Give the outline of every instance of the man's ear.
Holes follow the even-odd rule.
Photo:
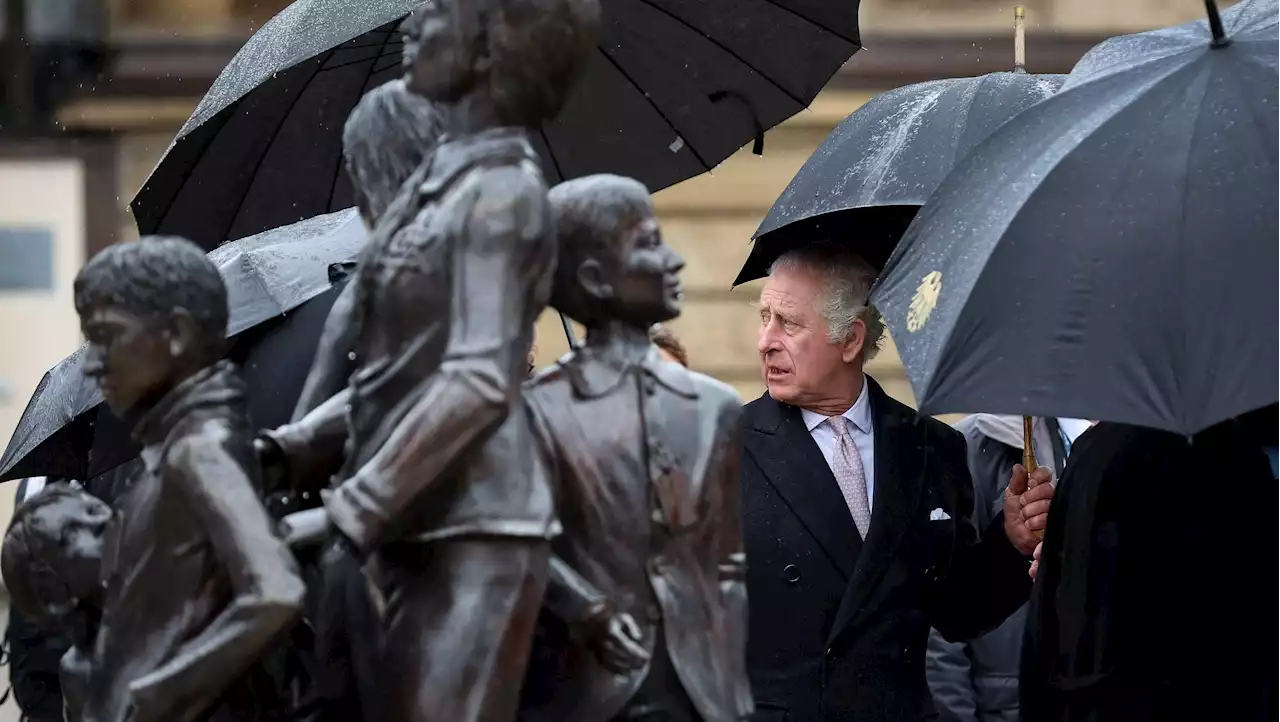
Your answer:
[[[170,312],[168,335],[169,353],[172,358],[182,358],[187,356],[200,346],[200,330],[194,318],[188,310],[182,307],[176,307]]]
[[[854,320],[851,328],[849,337],[844,343],[842,347],[842,360],[846,363],[852,363],[860,357],[867,338],[867,327],[864,321],[860,318]]]
[[[577,272],[577,282],[588,297],[602,301],[612,298],[613,294],[612,286],[605,279],[604,269],[596,259],[585,259],[579,266]]]

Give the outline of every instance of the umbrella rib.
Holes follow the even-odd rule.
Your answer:
[[[319,61],[306,82],[302,84],[282,116],[281,121],[274,129],[262,153],[255,162],[240,199],[235,206],[228,225],[220,237],[219,245],[226,241],[253,186],[252,180],[265,161],[272,145],[284,126],[288,117],[296,106],[308,86],[319,73],[323,65],[337,51],[336,47],[327,51],[323,59]]]
[[[558,178],[557,182],[563,182],[565,177],[561,169],[549,139],[543,127],[539,125],[539,132],[548,150],[548,154],[550,158],[553,168],[556,173]]]
[[[379,50],[376,56],[369,60],[369,69],[361,85],[361,98],[366,93],[364,89],[375,72],[376,67],[394,33],[388,32],[381,43],[377,46]],[[340,150],[330,187],[329,196],[325,208],[332,211],[339,176],[342,172],[344,160],[344,154]]]
[[[380,55],[370,58],[364,58],[341,63],[337,65],[322,68],[317,72],[326,72],[345,68],[357,65],[361,63],[369,63],[374,67],[379,60],[383,59],[384,55]],[[372,75],[372,71],[368,74]]]
[[[832,28],[828,27],[824,24],[805,15],[799,11],[781,4],[778,0],[764,0],[767,4],[772,5],[789,13],[833,35],[838,38],[847,42],[861,49],[861,43],[847,36],[843,33]]]
[[[692,31],[697,33],[741,63],[753,72],[763,78],[793,101],[802,107],[807,107],[808,103],[800,98],[769,75],[758,69],[751,63],[726,46],[717,39],[701,30],[682,17],[656,4],[650,0],[637,0],[643,4],[668,16]]]
[[[597,45],[597,49],[640,94],[662,119],[678,138],[685,138],[681,132],[650,96],[621,66],[603,47]],[[707,172],[713,170],[705,161],[698,152],[691,141],[685,143],[695,158]]]

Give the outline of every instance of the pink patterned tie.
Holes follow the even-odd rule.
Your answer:
[[[826,419],[837,435],[837,446],[833,466],[833,472],[852,516],[861,538],[865,540],[870,524],[871,518],[864,467],[859,453],[849,433],[848,422],[842,415]]]

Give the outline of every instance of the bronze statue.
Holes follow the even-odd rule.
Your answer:
[[[261,501],[259,477],[247,415],[244,383],[223,356],[228,313],[226,291],[218,272],[197,245],[181,239],[152,237],[106,248],[82,269],[74,282],[75,302],[88,348],[83,371],[98,382],[109,408],[133,427],[133,435],[142,445],[143,470],[117,501],[117,514],[106,527],[101,622],[92,651],[82,713],[85,722],[184,722],[205,719],[213,710],[230,719],[254,719],[259,713],[253,694],[243,688],[247,671],[299,614],[304,590],[294,560],[279,538]]]
[[[550,489],[533,471],[533,450],[526,418],[518,411],[533,323],[548,301],[555,255],[545,183],[526,133],[557,113],[595,43],[600,11],[594,0],[443,0],[421,5],[403,26],[411,38],[408,86],[434,103],[447,134],[423,171],[381,218],[360,272],[355,302],[356,367],[347,389],[274,435],[291,468],[324,468],[313,461],[330,453],[334,417],[346,417],[344,466],[324,505],[336,535],[324,554],[329,565],[375,554],[387,599],[382,679],[383,718],[399,722],[501,720],[514,716],[532,632],[543,593],[550,539],[558,531]]]
[[[60,674],[65,719],[69,722],[80,722],[91,669],[90,661],[101,617],[103,589],[101,574],[104,532],[114,513],[107,504],[86,492],[64,483],[48,485],[41,493],[17,508],[0,549],[0,565],[13,607],[43,630],[60,633],[70,640],[71,647],[62,658]]]
[[[378,659],[381,652],[381,622],[369,580],[357,559],[323,567],[308,544],[322,541],[329,529],[323,509],[286,516],[285,523],[308,578],[308,619],[315,644],[309,649],[314,670],[302,707],[300,722],[375,720],[383,718],[377,706]],[[439,141],[439,117],[428,100],[407,90],[404,79],[395,79],[366,93],[346,120],[343,136],[345,166],[354,186],[362,219],[371,231],[407,181],[422,169],[422,163]],[[363,265],[358,265],[331,308],[310,373],[293,413],[296,422],[343,389],[356,366],[354,353],[357,336],[353,313]],[[304,456],[314,464],[309,468],[289,469],[277,432],[266,432],[258,442],[268,474],[277,478],[274,486],[290,490],[298,507],[318,506],[319,493],[339,468],[346,435],[346,415],[332,415],[326,432],[334,439],[328,446],[333,454]],[[365,248],[364,257],[377,256],[376,246]]]
[[[745,666],[746,599],[738,498],[741,400],[728,386],[664,360],[650,340],[649,327],[679,315],[681,259],[662,239],[647,189],[632,179],[603,175],[564,182],[550,191],[560,246],[552,305],[587,327],[586,344],[530,382],[526,394],[547,475],[554,480],[563,534],[556,539],[546,607],[571,630],[557,669],[530,669],[530,686],[523,703],[522,719],[573,722],[652,719],[668,722],[744,720],[753,710]]]

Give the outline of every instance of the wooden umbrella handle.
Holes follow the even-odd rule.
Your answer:
[[[1033,418],[1028,416],[1023,416],[1023,434],[1024,438],[1023,459],[1023,464],[1029,476],[1037,467],[1033,435]],[[1032,533],[1038,538],[1043,538],[1043,530],[1036,530]],[[1028,483],[1030,488],[1031,482],[1029,478]]]
[[[1033,431],[1033,418],[1028,416],[1024,416],[1023,421],[1023,435],[1024,439],[1023,458],[1023,464],[1029,475],[1036,470],[1037,464],[1034,446]]]

